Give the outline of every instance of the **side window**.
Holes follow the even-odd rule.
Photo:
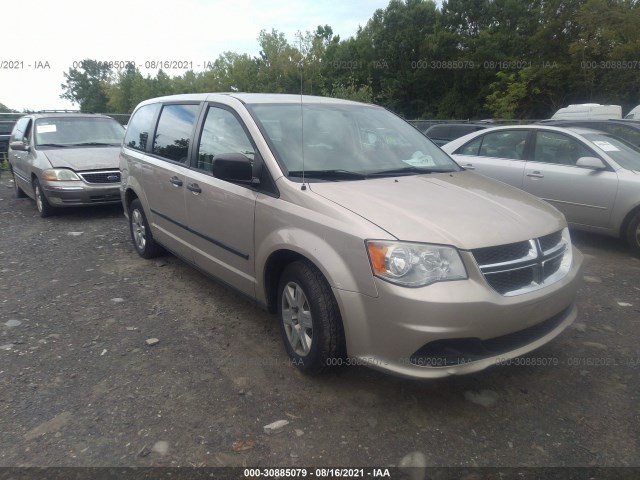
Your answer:
[[[30,134],[31,118],[22,118],[17,121],[12,133],[11,141],[15,141],[22,142],[24,138],[30,138]]]
[[[202,132],[199,145],[196,168],[211,173],[213,168],[213,161],[216,155],[227,153],[241,153],[253,160],[254,158],[254,149],[248,137],[237,118],[230,111],[216,107],[210,107],[208,111]]]
[[[602,129],[613,135],[623,139],[635,145],[640,145],[640,131],[635,129],[634,128],[616,124],[610,124],[606,126],[607,127]]]
[[[182,163],[186,163],[188,158],[189,141],[196,118],[200,106],[192,104],[187,105],[177,104],[164,105],[161,112],[153,145],[153,153],[174,161]]]
[[[502,158],[509,159],[522,160],[524,151],[525,143],[529,130],[522,129],[520,130],[502,130],[486,134],[482,138],[482,142],[478,156]]]
[[[137,150],[146,151],[150,135],[153,130],[153,126],[152,123],[155,116],[160,107],[160,104],[151,104],[142,107],[135,112],[129,123],[125,134],[124,145]]]
[[[536,142],[533,160],[539,162],[563,165],[575,165],[579,158],[587,156],[595,156],[592,152],[582,145],[576,140],[563,134],[555,132],[538,131],[536,137]]]
[[[479,137],[458,148],[453,154],[464,155],[478,156],[481,143],[482,143],[482,137]]]

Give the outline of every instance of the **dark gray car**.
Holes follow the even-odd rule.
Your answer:
[[[2,155],[7,153],[8,149],[9,140],[11,132],[15,124],[15,120],[0,120],[0,159],[2,159]]]
[[[119,202],[120,173],[118,169],[118,152],[124,133],[123,127],[111,117],[92,114],[48,114],[27,115],[18,120],[11,134],[8,155],[17,197],[28,196],[35,199],[37,208],[42,218],[50,215],[59,207],[96,205]]]

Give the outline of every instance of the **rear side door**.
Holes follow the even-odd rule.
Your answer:
[[[526,164],[525,155],[527,147],[527,141],[530,135],[530,129],[514,129],[493,131],[477,137],[456,150],[453,155],[457,162],[464,168],[501,181],[518,188],[522,188],[524,169]]]
[[[535,141],[531,160],[526,164],[523,189],[547,201],[560,210],[571,224],[605,228],[609,228],[611,215],[618,187],[618,176],[613,169],[595,170],[577,167],[575,162],[582,157],[602,157],[576,138],[559,132],[543,130],[538,130],[535,134]]]
[[[148,218],[154,235],[161,244],[187,260],[192,261],[191,249],[185,237],[188,229],[185,207],[185,195],[189,153],[193,142],[194,130],[200,107],[200,103],[170,103],[166,104],[152,104],[142,107],[134,116],[128,127],[125,137],[125,146],[142,152],[127,151],[130,174],[139,184],[139,191],[144,194]]]
[[[239,116],[231,108],[211,103],[203,113],[195,154],[192,161],[192,170],[187,173],[185,180],[185,203],[195,264],[204,270],[251,297],[255,296],[254,221],[257,193],[251,186],[233,183],[216,178],[212,174],[212,166],[217,155],[225,153],[241,153],[254,161],[254,167],[262,163],[256,148]]]

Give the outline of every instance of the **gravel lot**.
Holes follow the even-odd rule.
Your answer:
[[[575,232],[574,242],[586,255],[585,281],[579,293],[579,320],[556,340],[519,362],[557,364],[544,366],[519,365],[497,366],[479,374],[435,381],[409,381],[361,367],[342,368],[317,378],[306,377],[288,363],[274,317],[170,255],[149,262],[138,257],[132,246],[121,207],[73,210],[49,219],[38,218],[33,200],[16,198],[5,172],[0,184],[0,466],[397,466],[411,452],[433,466],[640,466],[639,376],[640,366],[640,259],[634,258],[619,241]],[[277,435],[264,434],[264,426],[279,420],[289,421]],[[145,341],[155,338],[160,342],[150,347]]]

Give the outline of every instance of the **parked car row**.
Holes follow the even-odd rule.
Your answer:
[[[167,250],[277,314],[285,349],[296,366],[314,374],[334,365],[356,362],[406,377],[429,378],[475,372],[540,347],[560,334],[576,317],[575,295],[581,277],[582,255],[571,243],[568,226],[624,237],[640,253],[639,147],[601,131],[540,125],[489,128],[490,124],[464,125],[478,130],[445,144],[442,149],[404,121],[380,107],[327,98],[261,94],[198,94],[164,97],[143,102],[135,109],[126,129],[107,117],[92,115],[29,115],[16,123],[9,148],[17,195],[34,197],[42,217],[57,207],[122,201],[135,250],[145,259]]]

